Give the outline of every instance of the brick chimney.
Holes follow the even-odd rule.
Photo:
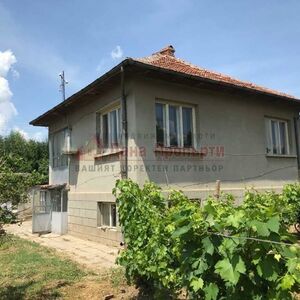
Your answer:
[[[168,46],[153,54],[158,54],[170,56],[174,57],[175,55],[174,56],[175,51],[174,47],[171,45]]]

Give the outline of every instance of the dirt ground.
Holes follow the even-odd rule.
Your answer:
[[[115,263],[116,258],[120,249],[116,247],[110,247],[102,244],[81,239],[67,234],[62,236],[53,234],[53,233],[41,235],[31,233],[31,220],[22,223],[21,225],[15,224],[6,225],[5,230],[9,233],[14,234],[24,239],[36,242],[47,247],[53,248],[64,255],[99,274],[108,269],[116,266]]]
[[[111,299],[122,299],[126,300],[143,299],[139,297],[138,290],[133,286],[129,286],[124,283],[120,283],[120,284],[116,286],[109,280],[96,280],[90,279],[92,280],[85,280],[82,282],[77,283],[73,285],[64,287],[60,290],[63,296],[63,299],[67,299],[71,300],[76,299],[80,300],[83,299],[88,299],[95,300],[106,299],[112,297]]]

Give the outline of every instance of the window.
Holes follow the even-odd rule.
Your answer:
[[[33,206],[36,214],[37,213],[42,214],[46,213],[46,214],[51,212],[51,200],[49,194],[49,192],[44,190],[40,190],[39,192],[39,196],[38,200],[40,201],[35,201],[34,199],[34,204]]]
[[[98,115],[99,120],[97,125],[98,147],[104,151],[108,149],[118,148],[120,146],[121,138],[121,112],[120,108],[117,108],[106,113]]]
[[[68,194],[69,193],[65,190],[55,189],[50,191],[51,198],[52,204],[52,210],[55,212],[67,212]]]
[[[117,217],[116,204],[114,203],[98,202],[98,227],[102,226],[115,227],[116,227],[117,223]]]
[[[190,148],[195,146],[193,141],[194,131],[194,108],[190,106],[185,106],[169,104],[161,103],[157,102],[156,105],[156,138],[157,146],[174,147],[179,147]]]
[[[266,119],[266,123],[267,143],[267,154],[278,155],[288,155],[289,153],[288,127],[288,122],[284,120],[272,119]]]
[[[68,145],[67,146],[67,141],[69,141],[69,133],[67,129],[65,129],[52,134],[51,139],[52,149],[52,167],[54,168],[59,167],[63,167],[67,166],[68,163],[67,156],[62,152],[67,149]]]

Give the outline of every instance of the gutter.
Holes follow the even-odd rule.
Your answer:
[[[128,177],[128,135],[127,108],[127,104],[125,92],[125,74],[124,67],[122,64],[120,68],[121,76],[121,98],[122,118],[122,137],[124,149],[121,169],[121,173],[122,179],[127,179]]]
[[[298,173],[300,176],[299,172],[300,168],[300,159],[299,154],[300,156],[299,150],[300,152],[299,145],[299,132],[298,128],[299,116],[298,117],[294,117],[294,125],[295,139],[296,149],[297,161],[298,169]]]

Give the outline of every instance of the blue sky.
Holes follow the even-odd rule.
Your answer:
[[[300,0],[274,0],[258,1],[222,0],[146,1],[51,0],[46,1],[30,0],[0,0],[0,64],[2,55],[2,72],[0,67],[0,134],[4,134],[13,129],[22,130],[27,137],[40,138],[46,136],[46,129],[29,126],[28,122],[61,101],[59,90],[59,72],[65,69],[67,81],[67,97],[98,77],[125,57],[144,57],[170,44],[176,48],[176,56],[205,68],[221,72],[300,97]]]

